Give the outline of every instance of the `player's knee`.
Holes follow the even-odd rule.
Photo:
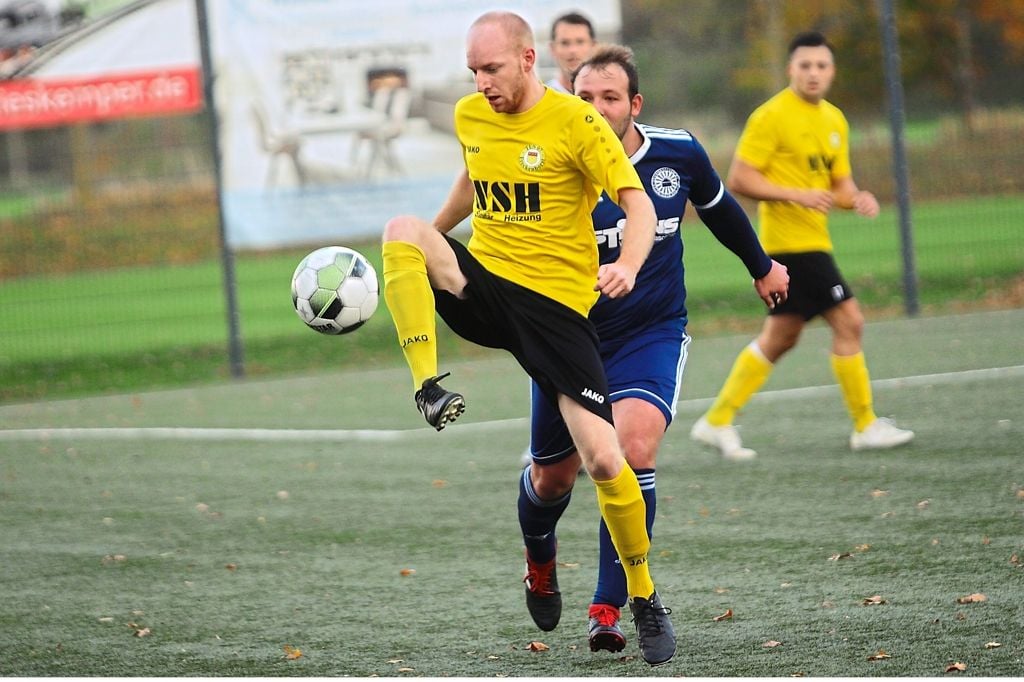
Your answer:
[[[570,473],[566,473],[568,469],[557,465],[549,466],[535,466],[531,470],[531,480],[534,490],[541,499],[549,500],[561,498],[571,490],[576,479],[576,472],[578,468],[573,468]]]
[[[413,243],[418,243],[417,237],[422,226],[422,220],[414,216],[404,215],[394,217],[387,221],[384,227],[382,238],[382,242],[397,241],[403,241]]]
[[[644,437],[633,437],[622,443],[626,461],[633,470],[642,469],[650,469],[655,468],[658,440]]]

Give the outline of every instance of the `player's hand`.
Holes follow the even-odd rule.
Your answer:
[[[800,205],[826,214],[830,211],[834,204],[834,197],[831,191],[827,190],[812,189],[800,191],[796,202]]]
[[[597,282],[594,289],[611,298],[616,298],[624,296],[632,291],[635,285],[636,271],[628,266],[617,262],[600,265],[598,272]]]
[[[788,297],[789,277],[787,268],[773,259],[771,269],[763,278],[753,280],[755,291],[770,309],[774,309],[776,305],[785,301]]]
[[[879,203],[876,198],[871,192],[864,190],[860,190],[854,194],[852,205],[853,210],[858,214],[870,218],[875,218],[879,214],[880,208]]]

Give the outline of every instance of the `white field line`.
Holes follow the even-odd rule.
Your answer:
[[[140,427],[89,427],[83,428],[49,428],[0,430],[0,441],[111,439],[130,441],[137,440],[300,442],[392,442],[411,435],[419,436],[432,430],[428,427],[402,430],[284,429],[250,428]],[[903,387],[951,384],[1024,376],[1024,365],[979,369],[877,380],[871,382],[874,389],[890,389]],[[781,401],[821,396],[836,392],[838,388],[833,384],[768,391],[756,394],[754,400],[761,402]],[[447,430],[459,433],[491,432],[508,428],[520,430],[528,429],[528,417],[517,418],[473,423],[453,424]],[[711,405],[712,397],[679,401],[676,412],[685,413],[702,411]]]

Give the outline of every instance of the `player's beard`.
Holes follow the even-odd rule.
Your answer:
[[[609,124],[620,141],[624,140],[626,134],[633,124],[633,117],[628,115],[624,119],[618,120],[608,120]]]

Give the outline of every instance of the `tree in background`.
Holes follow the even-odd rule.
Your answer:
[[[883,116],[885,94],[877,3],[852,0],[807,0],[797,3],[780,0],[693,0],[682,4],[675,0],[623,0],[623,38],[636,49],[653,117],[711,112],[739,124],[759,100],[784,86],[785,47],[790,37],[801,30],[821,29],[835,46],[842,65],[842,78],[836,82],[832,95],[853,116]],[[1024,99],[1024,0],[898,0],[896,4],[904,80],[909,112],[958,112],[969,127],[981,108],[1013,105]]]

